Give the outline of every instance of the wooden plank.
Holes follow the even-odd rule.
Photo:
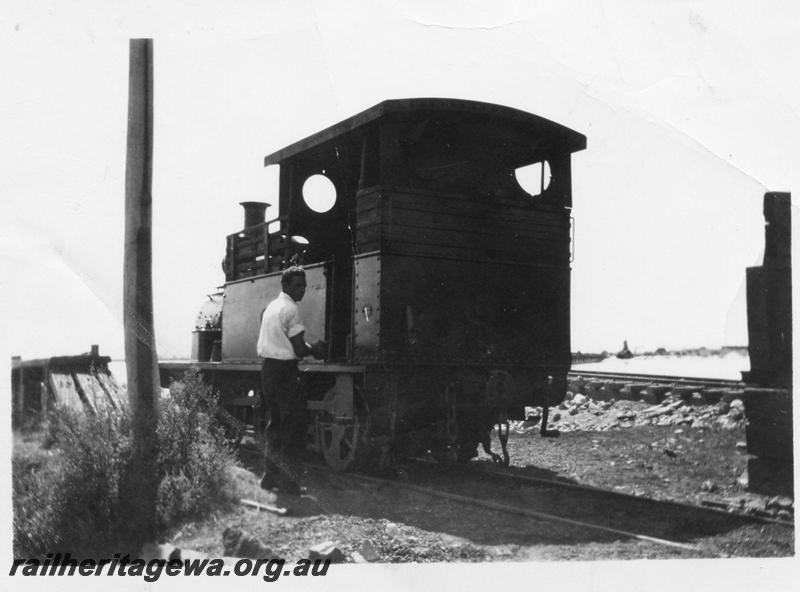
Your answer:
[[[260,239],[263,235],[264,230],[268,228],[269,224],[278,220],[276,219],[272,221],[263,223],[249,227],[237,232],[228,235],[228,238],[232,238],[236,240]]]
[[[110,373],[100,371],[96,373],[96,378],[100,386],[104,391],[106,396],[116,408],[122,410],[127,409],[127,402],[124,389],[122,389]]]
[[[378,221],[368,220],[359,220],[356,226],[356,231],[369,229],[380,226],[384,232],[392,232],[398,227],[416,229],[411,231],[451,232],[470,237],[472,241],[486,241],[493,242],[500,237],[525,237],[567,243],[569,239],[569,227],[565,225],[561,227],[534,225],[522,223],[514,224],[508,224],[498,223],[491,220],[485,220],[479,224],[474,221],[453,216],[445,218],[436,215],[421,214],[412,216],[399,216],[387,217],[382,226]]]
[[[520,204],[516,205],[490,204],[475,202],[450,202],[445,200],[427,199],[421,199],[415,196],[385,196],[378,199],[363,201],[358,203],[356,211],[359,217],[367,216],[375,210],[394,211],[392,210],[425,212],[429,214],[455,214],[461,216],[483,220],[489,217],[493,217],[502,222],[513,222],[521,220],[534,224],[566,224],[567,210],[552,210],[538,209]]]
[[[84,396],[92,405],[95,410],[107,412],[116,409],[113,402],[106,396],[105,392],[95,376],[91,374],[82,372],[74,372],[73,378],[82,391]]]
[[[98,409],[95,403],[92,393],[87,393],[78,377],[78,373],[73,372],[72,376],[76,390],[79,394],[85,410],[88,410],[92,415],[97,415]]]
[[[479,241],[470,241],[468,236],[449,236],[444,233],[413,234],[407,231],[380,235],[377,227],[367,231],[357,231],[357,243],[363,252],[379,248],[406,253],[429,254],[447,254],[468,258],[521,261],[566,261],[570,256],[564,244],[548,241],[515,240],[505,243],[483,244]]]
[[[237,261],[241,260],[260,256],[263,257],[266,250],[263,241],[256,244],[246,247],[236,249],[236,257]]]
[[[421,227],[458,230],[466,233],[477,234],[518,233],[536,235],[565,236],[569,233],[570,224],[567,218],[546,222],[532,218],[526,218],[522,215],[514,217],[499,218],[490,214],[479,217],[469,217],[457,212],[443,213],[396,209],[381,211],[373,211],[367,216],[360,217],[357,221],[356,228],[371,226],[377,224],[383,219],[384,226],[389,227],[398,224]]]
[[[21,425],[24,419],[25,386],[24,377],[25,368],[21,367],[16,368],[17,387],[14,399],[14,404],[15,420],[17,425]],[[19,359],[18,358],[13,361],[18,363]]]
[[[247,499],[242,498],[240,501],[241,504],[258,510],[271,512],[276,514],[283,515],[287,513],[287,509],[262,503]]]
[[[57,404],[63,405],[72,410],[79,411],[84,411],[84,406],[72,376],[68,373],[60,372],[49,372],[49,382]]]
[[[409,243],[389,242],[385,240],[382,244],[378,239],[368,241],[358,241],[356,249],[358,254],[380,251],[404,255],[426,257],[426,256],[450,258],[477,261],[505,261],[539,265],[557,266],[562,267],[567,265],[569,260],[568,253],[564,254],[540,252],[496,252],[489,249],[479,249],[463,247],[449,247]]]
[[[425,216],[429,218],[435,216],[444,221],[451,217],[462,224],[469,224],[476,227],[480,227],[489,223],[506,225],[510,224],[524,228],[528,227],[561,228],[569,226],[569,218],[566,212],[556,214],[552,212],[544,212],[528,209],[520,209],[478,208],[473,211],[459,207],[448,208],[438,207],[416,207],[402,203],[386,201],[371,208],[360,210],[357,219],[371,221],[377,219],[381,213],[391,218],[404,217]]]
[[[569,232],[568,227],[561,228],[524,226],[515,228],[508,226],[488,223],[480,227],[469,227],[456,221],[450,224],[440,223],[433,219],[427,219],[420,217],[415,221],[405,218],[395,218],[392,223],[387,223],[380,226],[376,223],[359,223],[356,227],[356,231],[379,228],[386,234],[409,232],[414,233],[426,232],[435,233],[449,233],[466,237],[472,242],[505,240],[514,241],[521,239],[543,240],[555,243],[567,244],[569,240]]]
[[[373,208],[416,210],[426,212],[434,212],[447,213],[457,212],[464,216],[483,219],[487,216],[497,216],[499,220],[505,220],[512,221],[521,217],[550,223],[565,218],[566,210],[555,210],[537,208],[525,202],[518,202],[482,201],[471,199],[454,199],[444,196],[427,196],[410,193],[392,193],[374,197],[370,196],[360,199],[357,205],[357,210],[359,214]]]
[[[517,236],[488,235],[484,237],[475,237],[468,233],[429,229],[421,229],[407,226],[395,225],[390,232],[384,232],[384,238],[388,245],[403,243],[460,248],[472,248],[490,251],[514,253],[551,253],[566,245],[566,241],[555,241],[551,239]]]
[[[241,237],[237,235],[233,235],[234,239],[233,241],[237,252],[245,248],[251,247],[258,244],[263,244],[263,237],[259,236],[247,237]]]

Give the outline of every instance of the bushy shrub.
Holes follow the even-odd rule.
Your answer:
[[[51,452],[26,446],[20,453],[15,436],[15,453],[12,459],[12,490],[14,547],[18,556],[30,556],[38,550],[49,549],[49,545],[58,538],[56,519],[58,514],[54,506],[53,486],[57,482],[56,465],[53,461]]]
[[[159,455],[157,464],[161,481],[158,494],[158,517],[164,527],[183,517],[207,510],[226,498],[226,486],[229,470],[235,461],[235,455],[226,444],[223,430],[214,420],[214,412],[217,407],[217,395],[203,381],[198,370],[188,370],[180,382],[174,382],[170,387],[170,398],[163,402],[157,433],[159,444]]]
[[[101,555],[109,549],[120,549],[131,518],[125,514],[121,492],[131,460],[131,420],[127,413],[101,410],[95,417],[60,407],[51,415],[48,441],[50,449],[15,457],[13,465],[14,499],[14,545],[17,556],[34,556],[56,551],[93,556]],[[189,371],[183,380],[172,384],[170,397],[162,399],[160,416],[157,428],[158,450],[156,469],[160,483],[157,501],[158,527],[163,534],[179,521],[228,501],[227,482],[235,459],[212,415],[218,403],[210,388],[204,384],[198,371]]]
[[[119,532],[122,518],[119,506],[119,484],[129,463],[131,445],[129,417],[103,410],[96,416],[86,416],[66,408],[57,408],[50,418],[49,441],[51,448],[38,467],[33,467],[23,458],[16,458],[13,467],[15,548],[33,556],[46,552],[63,550],[84,553],[106,548],[114,542],[115,533]]]

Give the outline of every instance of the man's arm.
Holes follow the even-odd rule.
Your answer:
[[[290,339],[295,355],[301,359],[308,355],[313,355],[315,359],[320,359],[324,358],[326,346],[322,340],[310,345],[304,341],[304,331],[290,338]]]
[[[295,354],[298,358],[302,358],[311,353],[311,349],[309,345],[305,342],[304,337],[304,332],[301,332],[296,335],[289,338],[291,343]]]

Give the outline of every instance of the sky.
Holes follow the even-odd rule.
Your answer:
[[[263,156],[388,98],[455,97],[507,105],[551,119],[587,136],[587,149],[573,155],[574,261],[572,265],[572,351],[617,351],[625,339],[633,350],[746,344],[745,267],[761,264],[764,238],[763,192],[800,190],[800,56],[795,39],[800,9],[791,3],[725,2],[376,2],[248,1],[117,2],[0,2],[2,173],[0,177],[0,288],[8,309],[4,348],[25,358],[81,353],[97,342],[104,354],[123,356],[122,285],[124,188],[129,38],[154,38],[154,73],[153,277],[157,349],[160,357],[188,357],[195,316],[206,295],[223,283],[224,237],[242,227],[241,200],[277,201],[274,179],[263,166]]]
[[[800,5],[793,2],[668,1],[443,1],[175,0],[170,2],[107,0],[0,1],[0,163],[0,291],[7,308],[0,359],[76,354],[98,343],[102,353],[123,357],[122,296],[123,227],[129,38],[154,39],[155,95],[153,218],[155,328],[159,357],[187,357],[196,314],[206,295],[221,284],[225,236],[241,228],[241,200],[275,201],[277,187],[263,165],[263,156],[388,98],[453,97],[507,105],[556,121],[587,136],[587,149],[573,156],[573,212],[575,228],[571,318],[573,351],[616,351],[625,339],[633,350],[746,344],[745,268],[762,263],[764,232],[762,205],[764,191],[800,191],[800,56],[797,39]],[[774,569],[738,562],[715,564],[725,577],[704,579],[703,590],[728,590],[732,582],[776,590]],[[638,589],[643,579],[615,577],[615,561],[569,566],[575,581],[596,582],[597,574],[611,574],[616,589]],[[502,569],[542,585],[564,585],[558,567],[536,568]],[[422,584],[441,572],[434,567],[383,578],[390,589]],[[647,569],[663,570],[665,586],[682,570],[663,562]],[[498,572],[481,568],[469,577],[493,586]],[[441,590],[463,585],[440,578]]]

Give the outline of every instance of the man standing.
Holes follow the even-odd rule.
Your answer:
[[[305,330],[297,303],[302,300],[306,287],[305,271],[294,265],[283,271],[281,278],[282,292],[267,307],[262,314],[257,350],[259,356],[263,358],[261,373],[262,391],[262,412],[266,414],[265,472],[260,485],[265,489],[276,489],[282,493],[299,494],[300,490],[293,467],[306,444],[305,396],[301,387],[297,361],[310,354],[319,359],[324,356],[324,342],[316,342],[313,346],[305,343]]]

